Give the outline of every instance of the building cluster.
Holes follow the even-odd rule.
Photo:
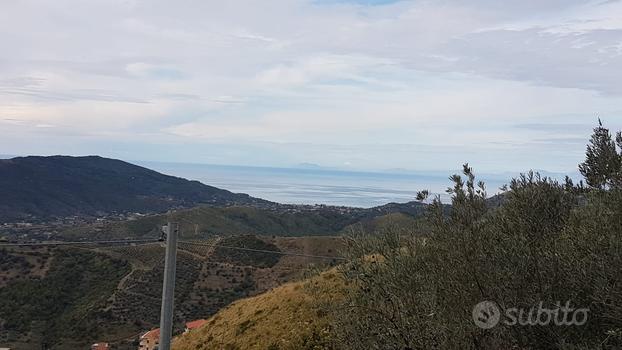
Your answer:
[[[149,331],[145,333],[140,337],[139,350],[157,350],[158,348],[160,336],[160,329],[158,328]],[[185,323],[184,335],[185,334],[206,324],[208,320],[202,319]]]
[[[156,328],[148,331],[142,334],[139,339],[139,343],[138,350],[157,350],[159,346],[160,334],[160,329]],[[208,320],[202,319],[185,323],[184,335],[185,334],[206,324]],[[111,350],[109,343],[99,342],[101,343],[96,343],[91,346],[91,350]]]
[[[146,216],[150,214],[136,213],[101,213],[99,217],[83,216],[71,216],[47,220],[34,217],[18,222],[8,222],[0,223],[0,239],[18,243],[25,243],[31,241],[40,241],[52,239],[65,230],[72,227],[87,227],[94,233],[100,232],[106,229],[106,225],[114,222],[125,221],[133,221]]]

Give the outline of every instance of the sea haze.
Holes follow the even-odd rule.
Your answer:
[[[446,201],[445,189],[450,185],[448,174],[420,174],[401,172],[361,172],[315,168],[311,169],[259,167],[220,165],[149,162],[133,162],[166,174],[182,177],[225,189],[281,203],[296,204],[322,204],[343,206],[370,207],[381,205],[391,202],[407,202],[415,199],[417,191],[424,189],[441,194]],[[498,177],[486,181],[490,194],[494,194],[506,180]]]

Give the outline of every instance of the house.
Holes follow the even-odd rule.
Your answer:
[[[100,342],[101,343],[96,343],[91,346],[91,350],[110,350],[110,347],[108,343]]]
[[[139,348],[139,350],[155,350],[158,348],[160,335],[160,329],[158,328],[159,329],[154,329],[147,332],[140,337]]]
[[[187,322],[186,325],[184,333],[186,333],[190,331],[198,328],[202,326],[208,322],[208,321],[204,319],[199,319],[201,320],[190,321],[192,322]]]

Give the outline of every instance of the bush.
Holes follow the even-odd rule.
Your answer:
[[[472,169],[465,165],[465,179],[453,175],[452,210],[447,216],[437,198],[430,207],[426,225],[429,230],[425,236],[395,227],[373,235],[353,234],[347,247],[349,262],[342,267],[342,274],[352,286],[347,301],[336,312],[337,348],[354,349],[497,349],[502,348],[537,349],[619,348],[622,325],[622,196],[619,191],[598,191],[582,194],[576,189],[532,173],[525,174],[512,181],[499,208],[488,210],[484,183],[476,184]],[[582,326],[510,326],[502,324],[487,330],[476,328],[472,318],[473,306],[482,301],[492,301],[503,312],[509,308],[528,309],[542,304],[549,309],[569,301],[573,307],[589,308],[588,322]]]

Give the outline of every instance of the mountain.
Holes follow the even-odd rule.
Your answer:
[[[47,218],[80,215],[104,215],[112,213],[137,212],[162,212],[172,208],[187,207],[202,204],[222,206],[235,205],[265,204],[269,202],[242,194],[237,194],[201,183],[167,175],[122,161],[94,156],[81,157],[55,156],[47,157],[32,156],[0,160],[0,221],[10,221],[28,218]]]

